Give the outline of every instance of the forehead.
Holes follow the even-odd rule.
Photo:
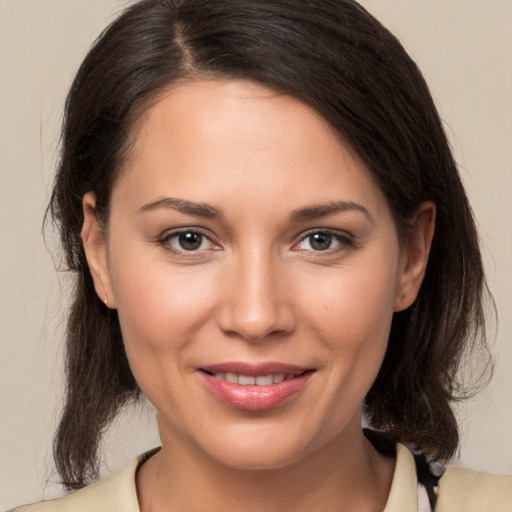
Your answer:
[[[126,163],[120,185],[126,194],[135,191],[139,195],[150,196],[181,193],[187,195],[187,199],[215,201],[224,197],[227,191],[238,194],[265,194],[269,207],[271,198],[278,202],[292,194],[296,202],[321,202],[333,199],[333,195],[357,195],[360,202],[364,195],[370,202],[382,194],[362,162],[325,119],[314,109],[293,97],[278,93],[266,87],[247,81],[198,81],[169,87],[147,110],[138,122],[135,140]]]
[[[225,144],[242,144],[248,147],[252,142],[265,145],[294,143],[305,136],[312,141],[318,134],[323,139],[339,146],[346,153],[348,149],[341,141],[341,137],[317,111],[290,95],[281,93],[262,85],[246,80],[205,80],[173,84],[158,95],[144,112],[136,124],[136,148],[141,149],[150,137],[153,142],[174,136],[176,141],[181,143],[185,142],[188,131],[192,129],[196,140],[203,142],[221,142]]]

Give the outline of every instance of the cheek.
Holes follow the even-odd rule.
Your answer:
[[[308,308],[312,313],[312,318],[317,317],[326,331],[332,335],[351,332],[350,338],[358,337],[357,333],[378,333],[388,328],[392,317],[396,285],[395,270],[392,265],[373,266],[359,265],[352,268],[347,267],[332,275],[327,275],[323,278],[317,274],[311,275],[306,286],[310,292],[301,294],[308,300]]]
[[[377,272],[374,266],[374,272],[363,271],[358,273],[353,269],[345,275],[327,282],[313,294],[308,295],[308,304],[302,306],[309,309],[307,315],[311,329],[311,336],[322,342],[316,346],[316,353],[321,361],[326,361],[324,369],[326,378],[322,391],[311,411],[311,415],[322,414],[327,418],[324,422],[326,436],[335,435],[346,422],[348,417],[359,414],[363,402],[379,371],[386,351],[393,311],[394,284],[393,273],[389,268]],[[322,282],[316,279],[316,286]]]
[[[314,292],[300,294],[308,300],[302,307],[316,333],[322,340],[322,348],[329,357],[332,373],[337,377],[342,373],[348,377],[348,382],[355,386],[370,387],[381,365],[386,349],[393,313],[393,308],[396,286],[396,268],[393,263],[397,259],[390,257],[386,264],[360,265],[342,268],[336,275],[324,276],[312,275],[307,287]]]
[[[214,301],[212,285],[205,272],[189,269],[178,271],[164,262],[156,264],[145,255],[145,251],[125,251],[122,259],[112,253],[112,261],[116,261],[115,267],[111,269],[112,286],[127,355],[134,374],[141,387],[148,374],[154,379],[158,373],[154,371],[165,365],[180,366],[182,362],[180,356],[210,315],[210,309]]]

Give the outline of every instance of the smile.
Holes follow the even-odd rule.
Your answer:
[[[314,369],[301,368],[296,366],[273,363],[258,365],[248,365],[241,363],[227,363],[222,365],[216,365],[199,368],[199,373],[206,388],[217,400],[231,408],[243,411],[254,412],[269,410],[289,402],[294,397],[299,395],[305,388],[311,376],[315,373]]]
[[[216,378],[232,383],[244,386],[267,386],[285,381],[294,378],[301,374],[293,373],[289,373],[287,374],[283,373],[263,375],[256,376],[246,375],[230,372],[225,373],[219,372],[211,374]]]

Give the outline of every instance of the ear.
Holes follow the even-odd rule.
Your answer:
[[[436,208],[433,202],[427,201],[420,205],[412,219],[410,236],[404,243],[401,257],[394,308],[394,312],[405,310],[415,301],[422,283],[425,273],[435,228]]]
[[[92,276],[96,292],[99,298],[110,308],[115,308],[115,300],[112,291],[111,280],[107,262],[107,243],[105,233],[97,216],[96,203],[96,198],[94,192],[89,192],[84,195],[82,202],[84,221],[81,232],[81,236],[84,249],[89,268]]]

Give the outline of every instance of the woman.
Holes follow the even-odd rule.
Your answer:
[[[122,472],[59,501],[20,508],[24,510],[283,510],[512,510],[512,479],[451,468],[433,471],[425,461],[448,461],[458,446],[458,432],[450,404],[458,396],[457,369],[464,354],[485,344],[482,300],[485,284],[474,221],[438,116],[421,74],[395,38],[355,2],[346,0],[150,1],[134,4],[102,35],[81,66],[67,101],[61,161],[49,210],[59,225],[70,268],[77,272],[76,295],[68,326],[68,394],[54,449],[57,466],[68,489],[82,488],[96,476],[100,434],[124,404],[143,393],[156,408],[162,449],[141,456]],[[361,430],[362,408],[372,431]],[[401,442],[424,454],[415,459]]]

